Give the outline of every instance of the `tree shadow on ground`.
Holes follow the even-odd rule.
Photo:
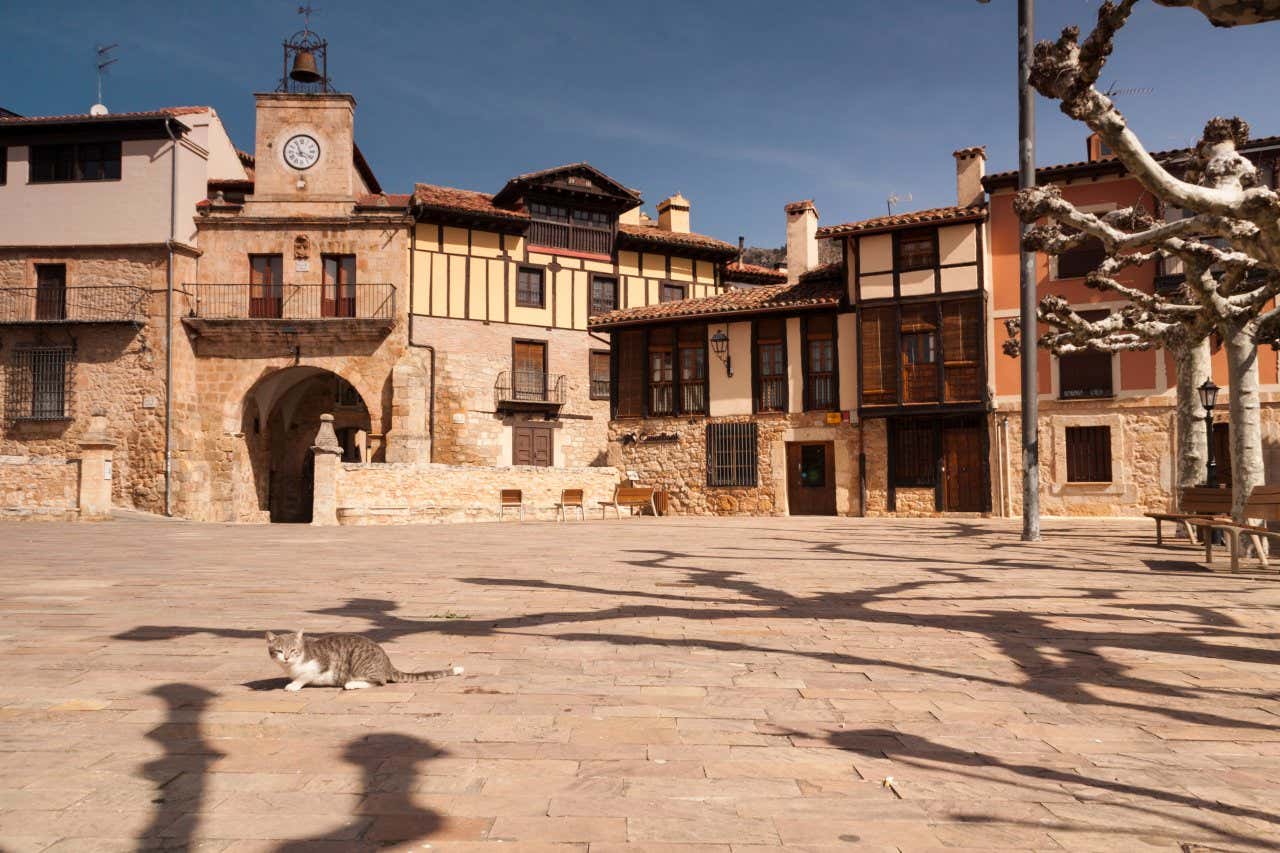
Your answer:
[[[1106,806],[1169,819],[1169,815],[1152,806],[1123,798],[1130,797],[1200,810],[1235,818],[1246,818],[1280,827],[1280,815],[1254,808],[1235,806],[1190,795],[1086,775],[1072,770],[1009,761],[974,750],[962,750],[916,735],[891,729],[872,728],[827,733],[826,740],[835,748],[873,759],[886,759],[922,769],[933,769],[941,765],[962,776],[982,782],[990,781],[990,771],[996,769],[1010,772],[1032,784],[1042,782],[1103,791],[1120,796],[1104,800]],[[1218,826],[1206,821],[1174,816],[1175,820],[1214,834],[1219,839],[1272,849],[1266,838],[1248,835]],[[1119,833],[1141,831],[1112,827],[1107,831]],[[790,736],[809,737],[803,732],[791,732]]]

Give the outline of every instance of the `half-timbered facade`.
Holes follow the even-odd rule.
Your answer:
[[[724,290],[724,264],[737,254],[731,245],[690,231],[690,204],[680,194],[659,202],[657,221],[641,214],[642,196],[587,163],[578,163],[517,176],[493,195],[425,184],[415,186],[411,269],[412,343],[430,349],[435,362],[435,417],[431,427],[434,460],[466,464],[579,466],[605,463],[610,393],[609,336],[589,330],[590,319],[617,310],[706,297]]]

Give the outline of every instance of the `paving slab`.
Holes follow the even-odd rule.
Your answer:
[[[1020,543],[1016,523],[978,519],[677,519],[330,529],[145,522],[0,524],[0,614],[5,676],[0,682],[0,851],[192,850],[225,851],[499,850],[686,853],[777,850],[1274,850],[1280,835],[1280,575],[1207,573],[1189,546],[1154,547],[1150,524],[1121,520],[1045,521],[1043,543]],[[314,686],[293,694],[265,654],[264,631],[357,631],[382,643],[401,670],[464,665],[463,677],[350,692]]]

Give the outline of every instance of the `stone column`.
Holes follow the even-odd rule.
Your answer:
[[[111,437],[107,429],[107,419],[105,413],[98,411],[91,416],[89,428],[79,443],[81,452],[78,500],[81,520],[102,520],[111,518],[113,466],[113,453],[116,443]]]
[[[429,369],[405,357],[392,370],[392,405],[391,424],[386,436],[384,461],[402,463],[425,462],[430,458],[430,440],[426,430],[429,418],[428,399]]]
[[[333,426],[334,418],[332,414],[327,413],[320,416],[321,423],[312,450],[314,454],[313,505],[311,524],[317,526],[334,526],[338,524],[337,513],[337,483],[342,452],[342,448],[337,439]]]

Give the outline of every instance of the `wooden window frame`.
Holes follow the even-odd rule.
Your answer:
[[[1058,399],[1065,401],[1114,399],[1116,395],[1115,378],[1114,374],[1116,353],[1111,353],[1090,351],[1088,352],[1057,356],[1055,360],[1058,376]],[[1088,389],[1084,389],[1084,393],[1066,394],[1063,379],[1064,373],[1063,366],[1065,361],[1069,368],[1073,359],[1092,359],[1097,358],[1100,364],[1104,357],[1107,362],[1107,386],[1104,393],[1089,393]],[[1086,310],[1077,312],[1085,319],[1093,321],[1110,312],[1104,310]]]
[[[603,400],[607,401],[612,399],[612,383],[611,366],[612,359],[611,350],[591,349],[588,356],[588,380],[589,400]],[[596,379],[593,362],[598,356],[602,356],[608,361],[605,379],[601,380]],[[597,384],[602,380],[606,387],[602,393],[597,388]]]
[[[772,413],[786,414],[789,410],[789,371],[787,337],[787,317],[776,318],[756,319],[752,321],[752,362],[751,367],[752,389],[752,411],[757,414]],[[760,323],[774,321],[781,323],[781,341],[767,340],[767,346],[780,346],[782,358],[780,374],[770,374],[771,377],[781,376],[782,389],[780,395],[782,402],[781,408],[762,408],[761,401],[764,375],[761,369],[761,343],[759,333]]]
[[[708,329],[705,323],[681,324],[675,327],[675,377],[678,414],[682,415],[701,416],[709,414],[710,397],[709,380],[710,371],[708,345]],[[692,385],[696,383],[686,383],[683,377],[684,351],[698,351],[702,353],[701,359],[702,375],[696,385],[701,387],[702,404],[700,408],[688,408],[684,405],[686,384]],[[685,343],[680,337],[683,330],[692,330],[694,342]]]
[[[588,316],[593,318],[617,309],[619,304],[620,287],[618,277],[602,274],[592,274],[589,281],[588,300]],[[604,310],[597,310],[595,298],[596,286],[598,282],[609,282],[612,287],[611,307]]]
[[[659,286],[659,303],[664,303],[683,300],[688,298],[688,285],[669,281],[662,281]],[[668,289],[679,291],[680,295],[677,299],[668,298],[667,293]]]
[[[893,232],[892,248],[893,252],[893,272],[896,274],[926,270],[936,270],[939,264],[940,253],[939,244],[939,229],[935,226],[902,230]],[[932,254],[926,259],[928,263],[918,262],[912,265],[906,265],[903,261],[901,247],[904,243],[913,242],[923,242],[926,236],[931,244]]]
[[[247,257],[249,274],[249,317],[280,318],[283,312],[283,253],[249,253]],[[269,270],[271,260],[279,263],[279,280],[275,282],[255,282],[256,274],[254,267],[256,261],[267,261]],[[255,296],[255,288],[261,288],[262,296]],[[272,306],[271,301],[276,302]]]
[[[546,268],[522,264],[518,266],[515,290],[515,306],[525,308],[546,309],[547,281]],[[520,277],[526,273],[537,273],[540,279],[541,285],[539,292],[539,302],[534,304],[522,300]]]
[[[121,140],[106,140],[104,141],[37,144],[28,147],[28,184],[118,181],[123,179],[123,154]],[[55,153],[58,160],[66,160],[71,174],[67,177],[37,177],[37,162],[40,157],[46,157]],[[93,161],[99,164],[100,175],[86,178],[84,170],[86,162],[83,155],[89,148],[97,148],[100,155],[107,150],[115,156],[100,156]],[[115,162],[115,175],[108,174],[106,164]]]
[[[648,330],[646,337],[646,388],[645,407],[646,415],[650,417],[673,417],[679,415],[678,386],[678,352],[677,327],[673,325],[656,327]],[[654,380],[654,355],[665,352],[669,360],[667,369],[670,375],[670,380]],[[655,393],[665,385],[669,391],[670,407],[668,411],[657,411],[654,405]],[[664,346],[660,343],[655,347],[654,333],[659,330],[666,331],[670,336],[669,346]]]
[[[801,346],[803,389],[803,411],[841,411],[839,368],[838,314],[829,314],[831,322],[830,338],[820,337],[813,337],[810,328],[811,321],[815,315],[804,315],[801,319]],[[812,373],[810,341],[829,340],[831,345],[831,363],[830,380],[832,387],[832,397],[830,405],[823,407],[817,406],[814,401],[814,377]]]
[[[1070,484],[1114,484],[1114,462],[1111,451],[1111,425],[1076,425],[1064,427],[1063,439],[1066,458],[1066,482]],[[1079,442],[1084,442],[1085,446],[1073,447],[1073,437]],[[1105,468],[1106,477],[1092,476],[1101,473]]]

